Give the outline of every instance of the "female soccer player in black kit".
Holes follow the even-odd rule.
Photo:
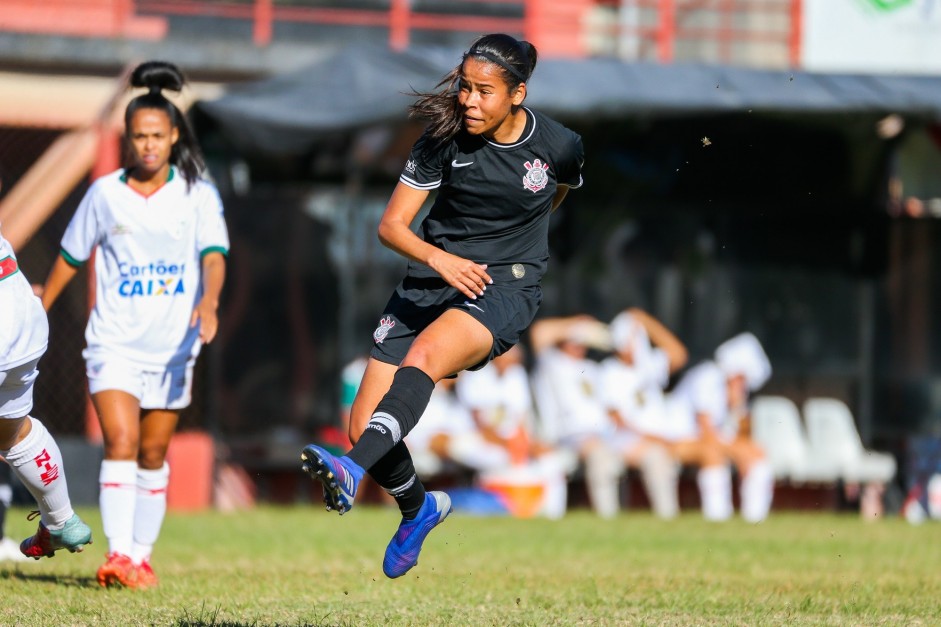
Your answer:
[[[477,38],[458,65],[438,84],[439,92],[419,95],[409,114],[431,122],[412,150],[378,227],[380,242],[409,260],[407,273],[380,316],[368,365],[352,408],[350,435],[355,444],[346,456],[336,457],[314,444],[303,449],[303,470],[323,485],[326,508],[343,514],[352,507],[359,483],[365,471],[397,501],[403,518],[385,553],[383,572],[390,578],[402,576],[416,564],[425,536],[451,512],[450,498],[443,492],[425,492],[403,439],[421,418],[436,382],[466,369],[479,369],[515,344],[534,318],[542,298],[540,280],[548,264],[548,220],[570,188],[580,187],[583,150],[580,136],[551,119],[523,105],[538,53],[532,45],[502,33]],[[439,192],[417,235],[409,228],[432,189]]]

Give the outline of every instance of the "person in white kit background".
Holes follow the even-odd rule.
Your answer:
[[[229,242],[220,198],[216,187],[202,177],[205,168],[198,145],[182,111],[164,96],[163,90],[181,91],[186,81],[177,66],[153,60],[139,65],[130,76],[130,87],[146,89],[130,101],[125,112],[126,166],[93,182],[64,233],[59,255],[43,288],[43,306],[48,310],[81,265],[95,253],[96,299],[86,330],[85,362],[89,388],[104,435],[104,458],[100,473],[100,509],[109,547],[106,563],[98,569],[99,584],[149,588],[159,583],[149,561],[165,515],[170,470],[164,458],[182,410],[190,404],[194,364],[202,345],[213,340],[218,327],[217,308],[224,281]]]
[[[740,478],[741,515],[748,522],[760,522],[767,517],[772,503],[774,484],[773,472],[764,452],[750,437],[749,396],[763,386],[771,376],[771,364],[757,338],[746,332],[729,339],[717,348],[713,360],[702,362],[687,372],[670,395],[668,410],[679,423],[685,422],[689,439],[704,452],[697,479],[704,517],[709,520],[726,520],[733,515],[730,463],[734,465]]]
[[[616,517],[620,507],[619,481],[625,470],[624,460],[609,444],[615,429],[601,400],[600,386],[601,382],[600,364],[587,355],[590,348],[606,350],[610,347],[610,336],[606,324],[586,315],[536,320],[530,330],[530,341],[536,358],[532,378],[540,424],[540,436],[561,450],[568,452],[584,465],[586,485],[591,505],[595,513],[604,518]]]
[[[47,347],[49,330],[47,318],[40,302],[20,270],[12,246],[0,235],[0,458],[0,465],[7,464],[37,502],[40,518],[36,534],[20,543],[22,556],[38,559],[44,556],[52,557],[60,548],[79,553],[92,539],[91,529],[74,513],[69,496],[63,459],[56,442],[40,420],[30,415],[33,405],[33,386],[38,374],[38,364]],[[4,516],[12,495],[9,480],[0,484],[0,515]],[[0,518],[0,538],[2,538],[3,522]]]
[[[460,404],[454,390],[456,382],[455,378],[445,378],[436,383],[422,419],[404,439],[411,452],[416,471],[419,476],[425,478],[441,474],[447,470],[450,463],[476,471],[488,465],[489,459],[486,451],[480,448],[481,442],[475,431],[474,425],[469,410]]]
[[[685,346],[669,329],[648,313],[636,307],[619,313],[609,325],[614,353],[602,361],[601,387],[603,400],[615,428],[612,444],[623,456],[629,466],[642,468],[641,475],[654,512],[660,518],[669,519],[679,514],[678,488],[680,464],[672,453],[671,444],[675,434],[667,418],[664,392],[670,381],[670,376],[685,366],[688,360],[688,352]]]
[[[552,519],[562,518],[567,508],[567,475],[578,465],[575,458],[536,439],[533,398],[528,373],[523,363],[523,349],[517,345],[480,370],[463,372],[457,379],[456,392],[461,404],[470,412],[480,444],[476,450],[486,452],[489,463],[482,468],[481,481],[486,484],[534,485],[539,487],[543,495],[538,513]]]

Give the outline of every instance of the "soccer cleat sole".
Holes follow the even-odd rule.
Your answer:
[[[302,470],[313,479],[319,482],[323,486],[324,492],[323,498],[327,511],[338,511],[341,516],[351,509],[342,493],[338,479],[334,472],[329,467],[316,453],[305,448],[301,455],[302,465]]]

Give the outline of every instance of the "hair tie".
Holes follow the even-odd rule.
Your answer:
[[[471,49],[466,56],[477,56],[485,58],[487,60],[500,66],[515,77],[521,82],[525,83],[527,79],[522,73],[501,58],[489,52],[475,49]]]
[[[151,85],[149,88],[149,94],[152,95],[161,95],[162,91],[161,87],[157,85]]]

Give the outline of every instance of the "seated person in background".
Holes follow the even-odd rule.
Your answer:
[[[620,313],[609,325],[614,354],[602,361],[602,385],[604,404],[616,429],[612,441],[617,450],[621,451],[627,466],[640,468],[654,513],[662,519],[674,518],[679,512],[678,492],[679,462],[672,454],[671,442],[678,435],[669,428],[665,406],[664,391],[671,375],[687,363],[688,353],[684,344],[660,322],[640,309],[632,308]]]
[[[449,463],[473,470],[491,467],[501,462],[504,457],[495,455],[493,450],[479,446],[480,440],[469,411],[460,404],[454,392],[456,378],[446,378],[439,381],[435,386],[426,409],[419,422],[404,439],[411,453],[417,474],[423,478],[439,475],[448,470]]]
[[[681,426],[685,424],[686,434],[674,447],[681,459],[692,461],[700,466],[698,481],[704,517],[709,520],[727,520],[733,513],[730,462],[734,464],[741,478],[740,491],[742,516],[749,522],[760,522],[766,518],[772,502],[774,482],[773,472],[763,450],[751,439],[749,424],[749,395],[764,385],[771,375],[771,365],[757,338],[750,333],[742,333],[723,343],[715,352],[714,360],[700,363],[686,373],[669,397],[668,410]]]
[[[530,331],[531,342],[537,358],[533,378],[540,418],[546,439],[560,448],[571,452],[584,463],[586,484],[593,509],[601,517],[614,517],[620,509],[619,483],[629,460],[613,446],[614,425],[609,417],[601,395],[601,366],[587,355],[589,348],[610,350],[610,335],[606,324],[588,316],[536,320]],[[640,469],[646,486],[660,486],[670,482],[646,476],[648,472],[676,473],[663,463],[659,469],[645,464]],[[648,493],[651,502],[661,503],[659,493]]]
[[[523,349],[518,344],[480,370],[463,372],[457,379],[456,392],[460,402],[470,413],[482,442],[480,446],[491,447],[499,451],[500,464],[488,469],[480,468],[482,483],[527,483],[540,486],[543,495],[540,513],[550,518],[559,518],[564,515],[567,504],[567,490],[566,475],[574,469],[577,461],[570,456],[559,453],[550,446],[533,439],[534,411],[528,373],[523,364]]]
[[[536,360],[531,377],[540,421],[541,438],[584,463],[586,485],[592,508],[601,517],[610,518],[616,515],[620,507],[619,481],[624,471],[624,464],[606,442],[613,430],[598,394],[600,378],[599,364],[587,355],[589,346],[607,347],[611,342],[605,324],[588,315],[535,320],[529,331],[531,344]]]

